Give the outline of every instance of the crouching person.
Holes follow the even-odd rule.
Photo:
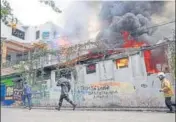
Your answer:
[[[174,112],[172,106],[176,106],[174,105],[176,104],[171,102],[171,98],[174,94],[171,83],[168,79],[165,78],[165,74],[163,72],[159,72],[161,73],[158,73],[158,77],[161,82],[161,88],[160,92],[163,92],[164,94],[165,99],[165,103],[167,107],[168,108],[169,108],[168,114],[169,113],[173,113]]]
[[[58,80],[57,85],[57,86],[61,86],[61,93],[59,101],[58,107],[56,107],[57,110],[61,110],[60,109],[62,105],[62,103],[64,99],[68,102],[73,106],[73,110],[75,110],[76,104],[73,103],[71,99],[70,101],[69,94],[69,92],[71,88],[71,85],[69,80],[63,76]]]

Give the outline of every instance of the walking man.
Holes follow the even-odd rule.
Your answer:
[[[176,105],[171,102],[171,97],[174,95],[171,83],[168,79],[165,78],[165,74],[163,72],[159,72],[161,73],[158,73],[158,78],[160,79],[161,83],[161,87],[160,92],[163,92],[164,93],[165,101],[166,106],[168,107],[170,111],[167,112],[169,113],[173,113],[174,112],[172,106],[174,106]]]
[[[31,87],[27,84],[26,80],[24,83],[23,90],[23,99],[24,107],[27,107],[26,104],[26,98],[28,102],[28,106],[29,110],[31,110],[31,98],[32,94],[31,91]]]
[[[60,109],[62,105],[63,99],[64,99],[68,102],[73,106],[73,110],[75,110],[76,104],[73,103],[71,99],[70,101],[69,94],[69,92],[71,88],[71,85],[69,80],[64,76],[63,76],[58,80],[57,85],[57,86],[61,86],[61,93],[59,101],[58,107],[56,107],[57,110],[61,110]]]

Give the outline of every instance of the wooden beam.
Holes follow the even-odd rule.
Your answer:
[[[24,52],[28,52],[28,50],[25,50],[21,51],[23,50],[18,50],[18,48],[16,49],[8,47],[7,48],[7,53],[11,51],[14,52],[23,53]]]
[[[12,45],[16,45],[16,46],[25,48],[29,50],[30,50],[34,47],[30,46],[32,47],[27,47],[27,45],[22,44],[22,43],[10,41],[5,42],[7,43],[11,43]]]

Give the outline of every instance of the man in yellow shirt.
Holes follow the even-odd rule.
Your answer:
[[[172,96],[174,95],[171,83],[168,79],[165,78],[165,74],[163,72],[159,72],[161,73],[158,73],[158,78],[160,79],[161,83],[161,88],[160,92],[163,92],[164,93],[165,101],[166,106],[168,107],[170,111],[168,112],[171,113],[173,112],[173,110],[172,106],[175,106],[175,104],[172,104],[171,99]]]

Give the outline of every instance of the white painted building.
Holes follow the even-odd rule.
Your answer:
[[[19,41],[20,42],[27,43],[36,41],[41,40],[45,42],[47,42],[51,41],[57,37],[62,36],[63,33],[63,29],[59,27],[51,22],[48,22],[38,26],[26,26],[19,23],[17,24],[16,29],[17,30],[12,31],[12,28],[8,26],[1,22],[1,37],[4,37],[9,40]]]
[[[22,39],[16,36],[13,36],[12,33],[12,28],[6,25],[2,22],[1,23],[1,37],[3,37],[7,39],[8,40],[13,40],[21,42],[24,42],[25,39]],[[18,29],[23,32],[25,33],[25,29],[20,25],[22,24],[18,24],[17,26],[17,30]]]
[[[15,30],[11,27],[6,25],[2,22],[1,23],[1,37],[5,38],[8,41],[13,41],[23,43],[30,43],[40,41],[47,43],[49,43],[53,45],[57,45],[55,44],[53,44],[53,42],[59,39],[59,37],[63,35],[63,29],[59,27],[51,22],[49,22],[42,24],[38,26],[26,26],[19,23],[16,25],[16,29]],[[17,52],[13,53],[9,52],[7,58],[10,54],[11,60],[8,61],[11,61],[16,62],[18,58],[20,60],[18,57],[18,53]],[[55,65],[57,62],[57,57],[49,56],[49,60],[52,60],[47,62],[47,66],[48,65],[54,64],[51,62],[55,61],[54,62]],[[58,47],[54,48],[57,49],[57,48]],[[19,54],[22,55],[24,54]],[[50,43],[51,41],[52,43]],[[61,43],[63,43],[62,41]]]

